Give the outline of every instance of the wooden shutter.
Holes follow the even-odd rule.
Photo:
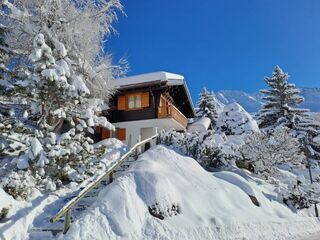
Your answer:
[[[117,138],[122,141],[126,140],[126,129],[124,128],[117,128],[116,135]]]
[[[103,140],[109,138],[110,138],[110,130],[106,128],[102,128],[102,132],[101,139]]]
[[[118,104],[118,110],[126,110],[126,96],[118,96],[118,101],[117,106]]]
[[[142,98],[141,102],[141,106],[142,108],[149,107],[149,92],[143,92],[141,95],[141,100]]]

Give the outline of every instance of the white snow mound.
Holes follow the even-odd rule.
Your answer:
[[[211,121],[210,119],[206,117],[203,117],[199,119],[194,122],[188,126],[188,132],[193,133],[191,132],[196,132],[196,131],[201,133],[202,132],[206,132],[208,130],[211,123]]]
[[[225,106],[222,113],[220,113],[217,122],[216,128],[217,132],[223,132],[227,135],[239,135],[249,133],[253,131],[254,132],[259,132],[259,128],[257,123],[248,112],[247,112],[237,103],[232,103]]]
[[[125,172],[99,194],[98,199],[80,218],[73,223],[68,233],[60,237],[66,239],[185,239],[198,239],[286,239],[293,236],[319,231],[320,227],[317,220],[300,216],[292,212],[287,207],[276,200],[275,194],[270,186],[256,181],[248,176],[247,179],[233,172],[222,172],[215,174],[207,172],[193,159],[179,155],[174,151],[162,146],[158,146],[141,155],[129,170]],[[155,206],[162,213],[165,219],[161,220],[151,215],[147,207]],[[259,200],[260,207],[255,206],[251,201],[248,194],[253,195]]]

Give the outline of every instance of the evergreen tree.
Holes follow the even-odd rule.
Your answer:
[[[281,125],[289,128],[294,130],[296,121],[299,116],[304,116],[307,110],[297,108],[298,105],[304,101],[303,97],[299,96],[299,89],[296,88],[294,84],[289,84],[288,81],[289,75],[282,70],[279,66],[276,66],[273,73],[271,77],[266,77],[265,81],[270,88],[270,89],[261,90],[260,92],[264,94],[263,100],[266,102],[263,106],[259,113],[258,118],[258,123],[261,128],[273,128]]]
[[[209,118],[211,121],[211,128],[213,129],[215,126],[217,121],[218,115],[216,110],[215,99],[213,94],[211,93],[204,87],[200,93],[199,95],[199,99],[197,105],[196,111],[196,115],[198,118],[205,117]]]
[[[3,2],[7,10],[0,13],[0,22],[6,24],[5,34],[0,36],[0,65],[2,61],[2,50],[10,49],[10,70],[14,69],[12,76],[8,78],[5,73],[0,75],[0,81],[4,75],[4,80],[14,86],[14,93],[8,101],[0,101],[0,157],[8,158],[7,171],[0,178],[0,187],[7,189],[21,189],[21,196],[26,190],[23,183],[26,175],[32,177],[38,189],[44,189],[53,190],[64,181],[74,181],[79,182],[91,175],[100,168],[98,155],[102,153],[102,149],[94,149],[93,141],[90,137],[94,132],[94,127],[99,126],[113,130],[114,126],[109,123],[105,117],[96,116],[97,111],[102,111],[100,107],[113,91],[110,82],[113,78],[113,67],[109,55],[101,56],[101,41],[112,27],[112,21],[116,19],[116,10],[122,8],[118,0],[107,2],[101,0],[95,1],[85,1],[81,9],[74,6],[74,2],[67,0],[52,0],[48,2],[43,0],[27,0],[28,4],[24,4],[25,1]]]

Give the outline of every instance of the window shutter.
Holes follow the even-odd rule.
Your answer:
[[[141,104],[142,108],[149,107],[149,92],[143,92],[142,95],[142,99]]]
[[[121,140],[122,141],[126,140],[126,129],[124,128],[117,128],[117,132],[116,133],[117,139]]]
[[[110,138],[110,130],[106,128],[102,128],[102,138],[101,136],[102,140],[109,138]]]
[[[126,96],[118,96],[118,105],[117,103],[118,107],[118,110],[126,110]]]

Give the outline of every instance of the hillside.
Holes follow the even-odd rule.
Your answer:
[[[299,236],[305,236],[320,230],[319,223],[311,218],[304,217],[293,212],[283,204],[278,202],[272,186],[247,174],[239,174],[229,171],[224,171],[217,173],[211,173],[204,170],[194,159],[183,156],[163,146],[157,146],[140,156],[129,170],[125,172],[110,185],[101,191],[97,201],[77,220],[73,224],[64,239],[194,239],[287,239]],[[248,195],[256,197],[260,206],[255,206]]]
[[[230,103],[235,102],[239,103],[246,111],[251,112],[256,112],[260,109],[262,102],[263,104],[262,96],[259,92],[247,93],[242,91],[234,90],[222,90],[215,93],[218,104],[218,109],[220,105],[225,105]],[[305,102],[300,106],[303,108],[307,108],[314,112],[320,112],[320,104],[319,106],[320,98],[320,88],[300,88],[301,94],[305,99]]]

